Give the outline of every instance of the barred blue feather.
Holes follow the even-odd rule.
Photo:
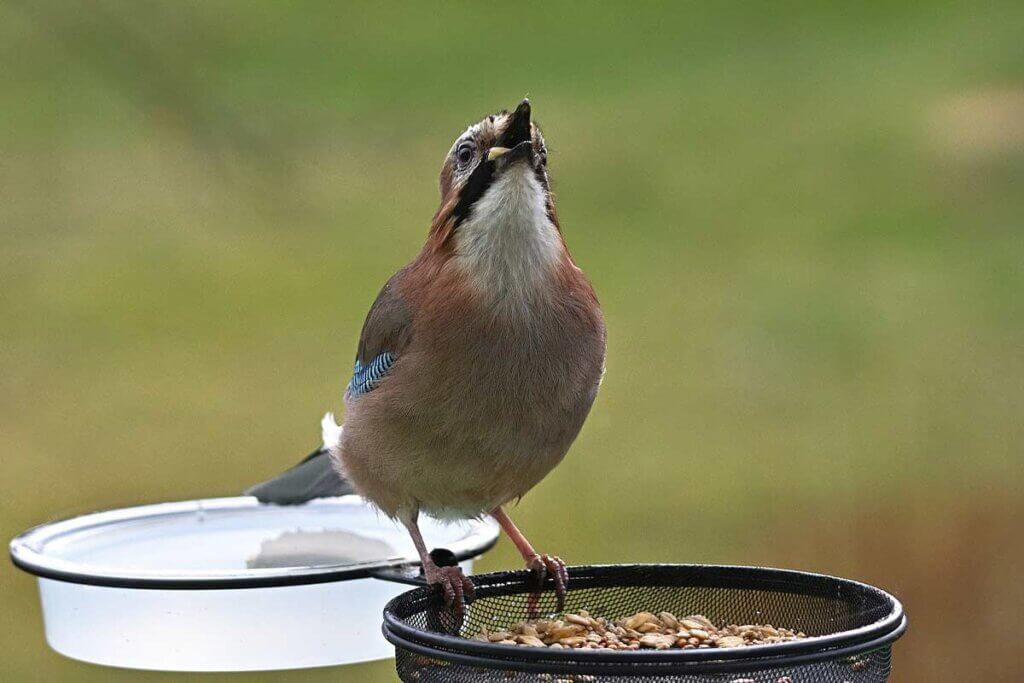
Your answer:
[[[357,359],[354,365],[353,375],[346,392],[352,397],[360,396],[374,389],[391,368],[395,360],[394,355],[385,351],[377,356],[365,366]]]

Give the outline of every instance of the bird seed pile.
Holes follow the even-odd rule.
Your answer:
[[[568,613],[559,618],[531,619],[519,622],[504,630],[488,630],[486,626],[472,638],[479,641],[530,647],[589,649],[635,650],[643,648],[660,650],[672,648],[685,649],[728,648],[786,642],[807,638],[806,634],[770,625],[729,625],[718,627],[701,614],[678,618],[670,612],[641,612],[612,621],[602,617],[594,617],[583,609],[577,614]]]

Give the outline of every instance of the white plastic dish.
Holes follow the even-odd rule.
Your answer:
[[[419,561],[406,529],[384,517],[356,496],[342,496],[295,506],[262,506],[252,497],[223,498],[159,504],[101,512],[36,527],[15,538],[10,545],[12,561],[38,578],[47,641],[55,651],[78,660],[119,667],[177,671],[246,671],[302,668],[355,663],[392,657],[394,651],[381,635],[381,613],[385,603],[408,587],[372,577]],[[421,517],[421,528],[429,547],[450,549],[468,574],[473,558],[495,545],[498,526],[489,520],[450,524]]]

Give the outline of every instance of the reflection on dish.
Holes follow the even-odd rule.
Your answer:
[[[258,554],[246,560],[247,568],[307,567],[328,565],[353,564],[384,560],[396,555],[395,548],[381,540],[367,537],[351,532],[336,530],[320,531],[289,531],[263,542]]]

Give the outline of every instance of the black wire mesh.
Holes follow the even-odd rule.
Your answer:
[[[686,565],[621,565],[571,568],[566,613],[587,609],[591,614],[613,619],[643,611],[669,611],[680,617],[700,613],[716,624],[770,624],[806,633],[811,638],[785,643],[724,649],[610,651],[536,648],[487,643],[468,639],[485,626],[492,631],[506,628],[527,616],[527,600],[534,583],[528,572],[509,572],[476,576],[477,596],[460,622],[445,608],[436,590],[422,587],[393,599],[385,609],[385,634],[395,646],[398,676],[407,683],[461,683],[498,681],[516,683],[648,682],[721,683],[880,683],[888,679],[891,668],[891,646],[905,626],[901,605],[887,593],[860,583],[825,576],[772,569]],[[549,589],[540,598],[539,611],[547,616],[556,613],[555,597]]]

